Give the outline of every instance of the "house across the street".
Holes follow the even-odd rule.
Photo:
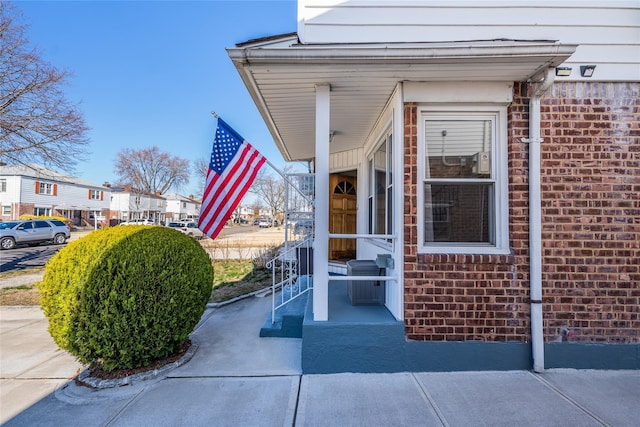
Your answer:
[[[59,216],[72,220],[75,226],[88,227],[95,227],[100,218],[106,219],[109,215],[109,207],[111,192],[110,188],[95,184],[37,165],[21,165],[13,166],[1,165],[0,170],[0,195],[1,217],[2,221],[18,219],[22,215],[51,216]]]
[[[196,199],[191,195],[188,197],[175,193],[170,193],[162,196],[166,201],[165,216],[166,220],[178,221],[181,220],[192,220],[197,219],[200,211],[201,201]]]

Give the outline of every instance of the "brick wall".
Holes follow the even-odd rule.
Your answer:
[[[23,215],[33,215],[34,213],[35,205],[31,203],[21,203],[19,206],[18,217],[17,215],[16,219]]]
[[[545,326],[547,335],[557,334],[560,327],[566,326],[574,332],[574,340],[596,342],[640,342],[640,83],[560,83],[553,86],[549,95],[543,99],[542,125],[545,142],[542,148],[542,175],[543,266]]]
[[[563,327],[572,331],[572,341],[599,342],[640,342],[640,84],[634,83],[556,83],[542,100],[542,148],[543,295],[545,341],[560,339]],[[527,85],[515,84],[514,100],[508,111],[510,244],[512,252],[510,256],[417,254],[417,181],[417,104],[405,104],[405,329],[407,337],[414,340],[445,340],[526,341],[530,339],[528,275],[528,146],[520,140],[528,135],[528,104]]]

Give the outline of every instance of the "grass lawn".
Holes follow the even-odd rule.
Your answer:
[[[252,260],[215,260],[214,265],[214,281],[211,302],[221,302],[271,286],[271,270],[255,269]],[[13,305],[40,305],[39,293],[34,284],[30,284],[0,289],[0,305],[6,306]],[[36,273],[43,270],[30,269],[19,272],[0,273],[0,280],[22,274]]]
[[[255,269],[252,260],[216,260],[214,263],[214,286],[211,299],[212,302],[221,302],[271,286],[272,282],[271,271],[264,269]]]

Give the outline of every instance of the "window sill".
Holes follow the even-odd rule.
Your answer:
[[[504,249],[491,246],[478,245],[474,246],[469,245],[465,246],[457,245],[453,246],[431,246],[418,248],[418,254],[459,254],[482,255],[510,255],[511,253],[510,249]]]

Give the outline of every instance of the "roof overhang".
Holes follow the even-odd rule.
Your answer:
[[[576,49],[577,45],[564,45],[554,41],[526,41],[504,40],[433,43],[300,45],[294,34],[282,37],[243,43],[227,51],[259,110],[284,158],[289,161],[310,159],[314,156],[315,134],[315,88],[318,83],[331,85],[330,115],[331,129],[335,134],[331,146],[332,152],[361,147],[399,82],[413,81],[418,82],[485,81],[516,82],[533,80],[545,70],[563,63]]]
[[[102,209],[101,207],[95,207],[93,208],[88,206],[76,205],[69,205],[64,204],[55,206],[54,207],[55,210],[67,210],[88,211],[98,211]]]

